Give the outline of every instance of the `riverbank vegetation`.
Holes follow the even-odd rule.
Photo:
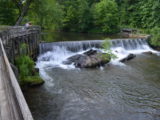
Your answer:
[[[146,32],[153,35],[151,42],[152,45],[160,46],[159,34],[156,30],[160,29],[160,15],[159,17],[160,9],[160,0],[133,0],[135,1],[129,0],[44,0],[6,0],[8,1],[2,0],[0,3],[0,24],[12,25],[17,24],[17,21],[22,21],[18,24],[23,24],[30,21],[35,25],[41,25],[43,29],[47,29],[59,31],[74,32],[97,33],[113,34],[119,32],[121,28],[128,28],[141,29]],[[19,20],[22,16],[23,20]]]
[[[160,46],[160,27],[156,27],[152,29],[151,30],[152,37],[150,41],[151,45],[152,45],[160,50],[159,48]]]
[[[26,44],[22,44],[21,47],[20,51],[20,55],[16,57],[15,62],[16,65],[19,71],[19,81],[22,86],[34,86],[43,84],[44,82],[39,76],[39,74],[34,67],[35,66],[34,62],[27,54],[27,46]]]

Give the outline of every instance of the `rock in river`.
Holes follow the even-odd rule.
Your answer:
[[[130,60],[136,57],[136,55],[134,54],[129,54],[128,56],[120,60],[120,62],[125,62]]]
[[[92,68],[103,65],[109,62],[110,61],[110,57],[107,57],[105,54],[105,53],[100,52],[96,50],[91,50],[93,49],[89,50],[88,51],[83,53],[84,54],[79,54],[69,57],[66,61],[62,62],[65,64],[69,64],[74,63],[75,66],[81,68]]]

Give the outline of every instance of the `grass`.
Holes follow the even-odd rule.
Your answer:
[[[35,86],[43,84],[44,82],[39,76],[38,72],[36,71],[34,67],[35,65],[35,64],[32,58],[27,55],[28,54],[27,50],[28,48],[26,47],[29,47],[25,44],[22,44],[20,47],[20,55],[16,57],[15,62],[16,65],[19,71],[19,79],[20,85],[25,86],[25,85],[28,86]]]
[[[32,86],[38,86],[44,83],[44,82],[40,76],[39,75],[35,75],[33,76],[28,76],[23,79],[21,79],[21,83],[22,87],[23,85]]]

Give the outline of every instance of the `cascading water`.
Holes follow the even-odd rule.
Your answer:
[[[90,41],[66,42],[46,43],[42,43],[40,46],[41,54],[38,58],[37,67],[40,68],[40,73],[41,77],[45,80],[45,84],[40,87],[30,89],[25,93],[26,99],[36,120],[105,120],[160,120],[160,74],[160,56],[154,55],[159,53],[150,48],[145,39],[119,39],[111,41],[111,51],[118,57],[110,62],[110,63],[103,67],[103,70],[97,69],[75,69],[74,65],[64,65],[63,61],[67,59],[67,58],[76,54],[80,54],[92,48],[97,50],[104,51],[101,47],[101,45],[104,42],[100,40]],[[130,53],[137,54],[136,57],[132,61],[122,64],[119,60],[125,57]],[[151,51],[153,54],[141,54],[141,53]]]
[[[57,46],[61,48],[62,46],[62,48],[66,48],[66,50],[74,52],[76,52],[84,50],[91,48],[100,48],[101,46],[101,42],[102,44],[103,40],[90,40],[88,41],[75,41],[61,42],[45,43],[40,44],[40,54],[45,53],[43,52],[51,51],[57,47]]]
[[[64,61],[69,57],[70,57],[76,54],[80,54],[90,49],[97,49],[103,51],[102,46],[103,40],[93,40],[89,41],[81,41],[63,42],[45,43],[40,44],[40,52],[41,54],[39,58],[38,57],[37,67],[41,68],[41,67],[45,66],[60,67],[66,69],[70,68],[74,68],[74,65],[64,65],[63,62]],[[117,57],[116,59],[112,60],[111,59],[111,63],[115,64],[124,65],[118,61],[124,58],[129,54],[131,53],[135,54],[138,54],[151,51],[152,53],[159,54],[151,48],[150,48],[146,40],[144,39],[117,39],[115,40],[111,40],[111,49],[112,53],[116,55]]]

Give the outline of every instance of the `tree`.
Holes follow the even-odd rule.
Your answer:
[[[97,30],[98,28],[98,31],[105,33],[114,33],[118,31],[118,19],[119,21],[118,10],[117,5],[114,0],[101,0],[100,2],[96,3],[94,7],[93,8],[94,23],[96,28]]]
[[[68,31],[84,32],[88,32],[88,31],[91,27],[92,21],[92,17],[89,5],[87,1],[88,0],[67,0],[63,3],[64,9],[64,11],[66,11],[64,15],[63,24],[63,30]]]
[[[25,17],[25,20],[29,20],[33,22],[33,24],[37,24],[41,26],[42,28],[53,29],[51,30],[55,29],[53,30],[57,29],[56,30],[61,28],[63,18],[63,14],[62,7],[58,2],[55,1],[57,0],[37,0],[33,1],[30,7],[30,10],[28,16]]]
[[[25,15],[26,16],[28,12],[30,6],[33,1],[34,0],[12,0],[12,1],[15,5],[17,8],[19,12],[19,13],[16,24],[14,25],[20,25]]]
[[[117,4],[118,4],[120,13],[120,17],[121,25],[127,25],[133,27],[149,29],[154,28],[156,26],[160,27],[160,15],[159,17],[160,9],[160,0],[133,0],[116,0]]]
[[[15,21],[16,11],[15,7],[16,8],[12,2],[10,1],[2,1],[4,0],[0,1],[0,24],[9,25],[14,25]]]
[[[78,17],[77,15],[78,19],[78,27],[77,25],[78,31],[82,32],[86,32],[90,29],[92,28],[92,19],[91,10],[87,1],[85,0],[77,0],[78,4],[78,12],[77,10],[78,14]]]
[[[156,27],[155,26],[152,30],[151,28],[151,32],[150,32],[152,36],[150,41],[149,41],[151,45],[156,47],[160,46],[160,31],[159,33],[160,29],[160,28]]]
[[[64,9],[65,13],[64,12],[63,26],[63,30],[68,31],[75,31],[77,26],[78,20],[77,15],[78,17],[77,10],[78,12],[77,5],[78,7],[77,2],[77,0],[73,0],[73,1],[66,0],[63,4],[64,5]]]
[[[19,16],[17,20],[16,25],[20,25],[24,17],[27,13],[31,4],[31,2],[34,0],[13,0],[13,1],[17,7],[19,11]]]
[[[160,12],[160,0],[155,0],[157,1],[151,0],[147,0],[147,2],[145,1],[141,1],[139,6],[140,8],[140,12],[142,17],[143,15],[142,19],[142,23],[141,27],[146,28],[153,28],[157,26],[158,27],[160,27],[160,21],[159,23],[160,19],[160,16],[158,15]]]

